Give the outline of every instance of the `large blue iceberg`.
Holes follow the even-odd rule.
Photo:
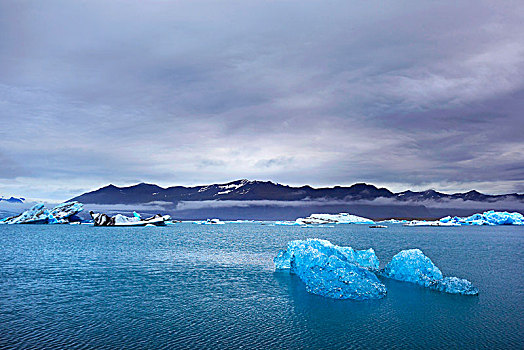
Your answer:
[[[524,217],[521,213],[515,212],[499,212],[492,210],[481,213],[474,214],[468,217],[451,217],[449,216],[438,220],[443,223],[448,223],[462,225],[524,225]]]
[[[274,260],[276,270],[287,270],[296,274],[306,285],[307,291],[311,293],[337,299],[347,299],[362,300],[383,298],[386,294],[386,288],[378,279],[374,273],[367,269],[378,269],[378,259],[372,249],[364,251],[356,251],[349,247],[340,247],[332,244],[328,241],[316,239],[290,241],[286,250],[280,252]]]
[[[67,223],[71,221],[75,221],[75,215],[84,209],[83,208],[82,204],[77,202],[69,202],[58,205],[50,211],[45,207],[43,203],[39,203],[18,215],[5,218],[0,222],[8,224],[48,224]]]
[[[343,247],[335,245],[326,240],[318,239],[308,239],[306,240],[296,240],[288,242],[286,250],[282,250],[274,259],[276,269],[289,269],[294,255],[299,252],[311,247],[318,250],[323,254],[330,256],[333,255],[344,261],[347,261],[358,265],[363,268],[371,270],[378,270],[379,266],[379,260],[373,249],[363,250],[355,250],[350,247]]]
[[[452,294],[477,295],[479,291],[468,280],[455,277],[444,277],[440,269],[419,249],[404,250],[395,255],[387,266],[379,271],[379,261],[373,249],[363,250],[355,250],[350,247],[340,247],[325,240],[315,239],[288,241],[287,249],[280,251],[273,261],[277,270],[287,270],[291,273],[295,274],[305,283],[307,291],[322,296],[338,299],[352,299],[356,300],[379,299],[386,295],[386,288],[378,279],[374,272],[380,273],[384,277],[416,284],[435,290]]]
[[[469,281],[455,277],[448,277],[444,278],[440,269],[433,263],[429,257],[425,256],[421,250],[417,249],[410,249],[401,251],[393,257],[389,264],[388,263],[381,273],[386,277],[401,281],[409,282],[421,285],[439,291],[453,294],[478,295],[478,289],[472,285]]]

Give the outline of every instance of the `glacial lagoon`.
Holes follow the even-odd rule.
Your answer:
[[[0,225],[0,348],[120,348],[124,349],[163,348],[284,348],[288,349],[363,348],[523,348],[524,285],[524,226],[410,227],[389,224],[387,229],[371,229],[366,225],[336,225],[329,227],[272,226],[253,223],[230,223],[223,225],[203,225],[181,223],[164,227],[105,228],[80,225]],[[419,248],[447,275],[470,279],[481,292],[478,296],[450,295],[412,284],[379,277],[387,288],[387,295],[381,299],[361,301],[331,299],[308,293],[302,281],[296,276],[274,270],[273,259],[288,241],[309,238],[326,239],[335,244],[361,249],[374,248],[382,267],[402,249]]]

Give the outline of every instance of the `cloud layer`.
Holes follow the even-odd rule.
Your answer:
[[[524,192],[524,21],[524,4],[516,1],[395,2],[299,1],[99,1],[75,2],[51,1],[0,2],[0,194],[63,200],[108,183],[124,185],[145,181],[167,186],[224,182],[238,178],[267,179],[288,184],[345,185],[360,181],[386,186],[393,190],[437,188],[444,191],[479,190],[490,193]]]

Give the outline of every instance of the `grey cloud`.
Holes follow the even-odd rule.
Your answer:
[[[0,193],[16,190],[27,197],[65,199],[75,190],[110,183],[123,185],[144,181],[167,185],[222,182],[238,178],[268,179],[291,184],[334,185],[363,181],[400,187],[427,186],[453,190],[477,188],[489,192],[522,191],[524,179],[521,165],[524,161],[523,138],[524,54],[523,5],[517,2],[457,1],[452,3],[405,1],[392,2],[255,2],[224,1],[106,2],[25,1],[0,3],[0,140]]]
[[[261,200],[239,201],[234,200],[222,201],[218,200],[200,201],[184,201],[177,204],[176,210],[191,210],[209,208],[251,207],[262,206],[285,207],[318,207],[334,205],[354,205],[358,204],[365,205],[397,205],[401,206],[410,205],[423,205],[429,208],[455,208],[488,210],[489,209],[504,209],[511,208],[520,210],[524,210],[524,204],[519,201],[496,201],[488,203],[483,202],[456,200],[436,201],[429,200],[423,201],[400,201],[393,199],[380,198],[372,200],[358,200],[354,201],[332,200],[307,200],[293,201]]]

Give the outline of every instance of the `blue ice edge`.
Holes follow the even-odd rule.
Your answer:
[[[383,270],[379,270],[379,261],[373,249],[363,250],[355,250],[350,247],[337,246],[326,240],[315,239],[288,241],[287,249],[279,252],[277,256],[273,259],[276,270],[286,270],[298,276],[305,284],[308,292],[326,297],[338,299],[366,300],[383,298],[387,293],[386,287],[377,279],[377,274],[389,278],[413,283],[439,291],[453,294],[478,295],[478,289],[467,280],[454,277],[443,277],[442,273],[422,251],[418,249],[403,250],[394,256],[391,261]]]

